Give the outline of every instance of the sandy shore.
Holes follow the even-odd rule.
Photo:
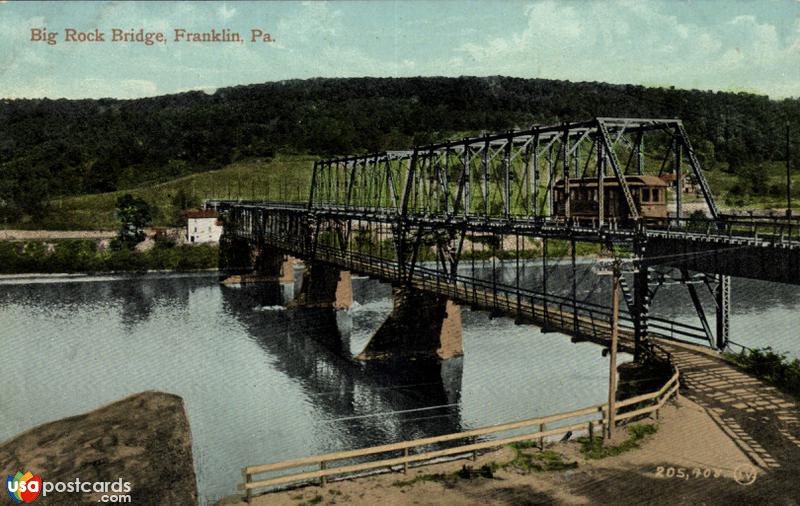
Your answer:
[[[324,487],[313,486],[257,496],[250,503],[256,505],[342,504],[375,505],[507,504],[512,505],[535,504],[797,504],[797,485],[786,474],[758,469],[755,483],[742,485],[734,479],[736,470],[755,470],[748,458],[715,422],[702,406],[682,397],[663,409],[660,420],[647,421],[658,425],[658,431],[643,441],[640,448],[599,460],[584,459],[577,442],[553,443],[548,449],[560,454],[565,462],[577,462],[577,468],[557,471],[525,472],[511,466],[496,471],[493,477],[453,478],[446,480],[424,479],[437,473],[456,474],[465,464],[477,469],[485,464],[508,462],[514,458],[514,450],[505,448],[479,456],[476,462],[462,460],[411,469],[408,474],[392,473],[330,483]],[[237,497],[229,497],[218,504],[247,504]],[[527,449],[531,454],[540,450]],[[685,473],[688,477],[676,477]]]

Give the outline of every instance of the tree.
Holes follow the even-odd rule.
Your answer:
[[[199,207],[201,203],[200,199],[193,195],[186,192],[183,187],[180,187],[171,199],[172,207],[170,213],[170,220],[173,225],[179,226],[186,223],[184,215],[185,211],[194,208]]]
[[[698,232],[700,233],[707,232],[710,221],[706,216],[705,212],[700,209],[696,209],[690,214],[688,223],[687,224],[687,230],[691,232]]]
[[[737,181],[742,186],[742,193],[746,195],[763,195],[768,193],[768,179],[767,169],[763,164],[757,165],[745,165],[738,167],[736,171]]]
[[[121,223],[117,238],[119,245],[128,249],[132,249],[145,238],[144,228],[150,221],[152,217],[152,211],[150,205],[141,198],[134,197],[130,194],[125,194],[117,199],[116,208],[117,216]]]

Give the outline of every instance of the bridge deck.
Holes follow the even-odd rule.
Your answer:
[[[401,215],[399,209],[389,207],[327,206],[310,208],[304,205],[272,202],[244,202],[214,201],[207,204],[222,211],[235,209],[253,216],[278,215],[287,220],[304,220],[309,223],[323,221],[354,224],[354,228],[372,225],[393,226],[451,233],[542,238],[609,244],[644,245],[644,260],[650,264],[683,267],[693,271],[777,282],[800,284],[800,219],[744,219],[737,217],[724,217],[714,220],[669,219],[668,223],[642,221],[638,226],[624,226],[620,223],[609,223],[601,227],[592,221],[568,221],[558,217],[513,216],[499,217],[413,213]],[[252,235],[254,230],[242,231],[245,236]]]
[[[747,374],[709,350],[668,342],[660,343],[670,351],[674,361],[681,371],[682,381],[682,393],[704,408],[715,422],[748,456],[754,464],[766,471],[775,471],[785,474],[787,480],[796,480],[792,476],[800,465],[800,406],[796,400],[762,381]]]
[[[611,310],[607,307],[583,301],[574,301],[566,297],[539,293],[490,281],[459,275],[454,281],[444,279],[439,271],[417,266],[410,278],[410,285],[417,289],[444,296],[460,304],[517,319],[518,322],[536,324],[548,331],[565,333],[577,340],[586,340],[605,344],[611,336]],[[333,264],[339,268],[375,278],[387,282],[393,282],[400,278],[399,267],[396,262],[372,256],[321,246],[315,250],[314,261]],[[664,338],[682,338],[705,339],[701,328],[652,316],[650,323],[651,328],[662,331],[652,335]],[[620,312],[619,337],[621,350],[633,352],[634,348],[633,322],[628,315]],[[294,243],[276,242],[272,244],[296,256],[303,253],[294,249]]]

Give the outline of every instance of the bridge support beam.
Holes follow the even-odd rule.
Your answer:
[[[634,283],[633,312],[632,317],[634,325],[634,337],[635,343],[634,360],[640,360],[643,343],[647,339],[648,329],[648,317],[651,300],[649,289],[649,269],[647,264],[643,262],[634,274]]]
[[[645,238],[638,236],[635,240],[633,245],[635,254],[638,259],[637,268],[634,272],[633,283],[633,304],[629,308],[633,322],[634,328],[634,361],[639,362],[642,358],[643,346],[648,337],[648,317],[653,294],[650,290],[650,264],[647,260],[648,248],[648,244]]]
[[[691,271],[723,274],[729,276],[784,283],[800,284],[800,247],[787,247],[778,242],[761,246],[747,246],[715,241],[711,238],[699,237],[689,240],[676,237],[658,237],[651,235],[648,239],[648,254],[654,257],[667,259],[658,263],[675,267],[685,267]]]
[[[360,360],[369,360],[403,356],[432,357],[443,360],[461,356],[463,352],[460,306],[443,296],[423,292],[409,288],[393,288],[394,307],[388,318],[381,326],[362,352],[356,358]]]
[[[234,274],[240,274],[252,272],[253,268],[253,260],[252,249],[249,242],[245,239],[236,237],[226,232],[222,236],[220,240],[218,268],[223,276]]]
[[[255,273],[259,278],[274,279],[282,283],[294,283],[294,265],[295,261],[294,257],[290,256],[274,250],[263,248],[255,255],[254,265]]]
[[[331,307],[339,309],[351,308],[353,303],[352,292],[352,281],[350,272],[341,270],[331,265],[319,263],[312,263],[304,272],[301,290],[299,296],[292,302],[291,306],[316,307]]]
[[[731,281],[729,276],[722,275],[718,275],[718,283],[715,291],[716,307],[716,345],[717,349],[722,350],[727,347],[729,340],[729,319],[731,295],[730,285]]]

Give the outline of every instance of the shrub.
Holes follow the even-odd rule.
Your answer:
[[[17,272],[50,272],[47,268],[45,258],[47,254],[47,247],[43,242],[37,241],[28,241],[24,243],[21,251],[20,264],[20,270]]]
[[[798,359],[789,360],[784,353],[775,352],[770,346],[764,348],[748,350],[744,349],[739,354],[726,354],[726,358],[756,376],[763,379],[782,390],[800,398],[800,363]]]
[[[101,266],[97,256],[97,246],[95,241],[91,240],[65,240],[59,242],[55,245],[53,253],[46,260],[48,272],[89,272],[96,271]]]
[[[610,456],[615,456],[635,448],[639,447],[641,441],[648,436],[657,432],[657,426],[652,424],[635,424],[627,426],[629,436],[626,440],[619,444],[614,446],[605,444],[602,438],[598,437],[581,437],[576,440],[581,444],[581,451],[588,459],[601,459]]]
[[[0,272],[7,274],[22,272],[22,265],[20,251],[20,246],[16,243],[5,241],[0,241]]]
[[[95,272],[110,271],[143,271],[152,269],[181,271],[214,268],[218,265],[218,246],[207,244],[195,246],[170,246],[163,243],[145,252],[129,249],[120,241],[112,241],[112,247],[104,251],[99,251],[95,240],[59,240],[49,252],[46,243],[39,241],[20,243],[0,241],[0,273],[10,274],[19,273]]]

